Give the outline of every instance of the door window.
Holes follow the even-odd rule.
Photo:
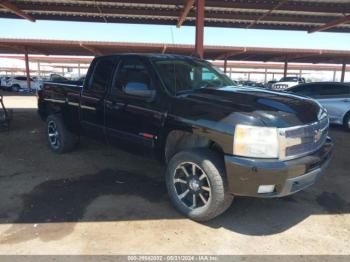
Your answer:
[[[104,94],[107,89],[108,85],[109,82],[112,76],[114,67],[114,62],[113,58],[112,58],[107,57],[97,61],[90,81],[89,88],[88,86],[89,91],[99,94]]]
[[[326,96],[333,96],[349,94],[349,91],[350,87],[346,86],[347,85],[329,84],[320,84],[319,86],[315,86],[315,87],[314,91],[315,95]]]
[[[147,87],[147,89],[152,90],[151,77],[144,63],[137,57],[127,57],[123,59],[123,60],[119,70],[118,69],[118,74],[115,83],[112,87],[111,91],[111,95],[125,95],[124,91],[123,91],[128,84],[132,84],[135,86],[140,86]]]
[[[291,93],[292,92],[296,94],[302,95],[306,95],[307,96],[312,94],[313,85],[309,85],[311,84],[307,85],[300,85],[295,87],[291,89]]]

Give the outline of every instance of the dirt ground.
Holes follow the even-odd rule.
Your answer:
[[[14,108],[14,119],[10,132],[0,132],[0,254],[262,254],[350,254],[350,172],[348,166],[350,162],[350,134],[337,127],[331,128],[331,135],[335,142],[335,155],[327,174],[314,186],[291,197],[280,199],[266,199],[236,198],[229,211],[209,223],[199,224],[183,217],[174,210],[169,201],[162,176],[163,167],[151,160],[126,153],[112,147],[84,139],[78,149],[70,154],[58,155],[51,153],[46,144],[45,127],[36,114],[36,97],[6,96],[5,101],[8,106]]]

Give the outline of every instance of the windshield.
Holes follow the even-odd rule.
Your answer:
[[[186,58],[176,58],[172,59],[166,58],[156,58],[152,60],[164,83],[170,92],[177,95],[205,88],[218,88],[226,86],[233,86],[236,84],[219,69],[213,66],[208,62],[196,59]]]
[[[281,79],[280,82],[298,82],[299,80],[299,78],[297,77],[285,77]]]

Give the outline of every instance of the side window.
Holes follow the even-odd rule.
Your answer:
[[[292,89],[292,92],[297,94],[304,95],[310,95],[311,93],[312,86],[308,85],[310,86],[304,85],[300,85]]]
[[[323,84],[318,87],[317,93],[321,96],[330,96],[343,95],[347,93],[348,92],[348,88],[347,87],[342,85],[327,84]]]
[[[213,80],[217,80],[218,76],[212,72],[210,72],[207,68],[203,68],[201,74],[201,81],[206,81],[206,80],[208,81]]]
[[[111,95],[124,95],[124,89],[128,84],[139,85],[144,86],[150,90],[152,90],[151,79],[150,75],[144,63],[137,57],[128,57],[123,59],[118,70],[117,78],[111,90]]]
[[[107,88],[109,82],[112,76],[114,67],[114,59],[112,58],[104,58],[96,62],[88,88],[91,92],[94,92],[100,94],[104,94]]]

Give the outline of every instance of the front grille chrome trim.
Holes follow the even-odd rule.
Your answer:
[[[325,142],[328,136],[328,131],[330,122],[328,116],[319,121],[310,124],[292,127],[278,129],[278,136],[280,148],[279,157],[280,160],[289,160],[302,157],[311,154],[315,152],[321,148]],[[316,136],[320,137],[316,141]],[[293,153],[293,149],[295,153]]]

